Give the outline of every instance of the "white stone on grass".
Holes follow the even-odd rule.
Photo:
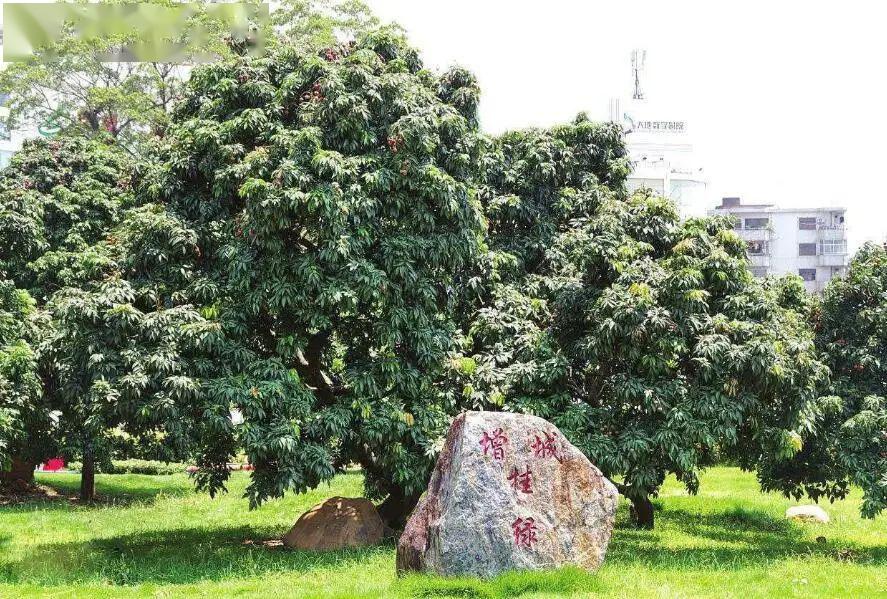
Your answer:
[[[791,507],[787,509],[785,514],[786,518],[798,521],[810,522],[829,523],[829,516],[821,507],[814,505],[804,505]]]

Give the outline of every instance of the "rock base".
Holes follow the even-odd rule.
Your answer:
[[[353,498],[333,497],[322,503],[317,505],[301,516],[292,528],[282,539],[284,546],[293,549],[320,551],[369,546],[378,544],[383,540],[385,527],[372,502],[363,498]]]

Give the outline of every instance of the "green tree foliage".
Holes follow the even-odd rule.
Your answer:
[[[26,292],[15,288],[11,281],[5,280],[0,283],[0,471],[15,470],[14,461],[22,465],[25,472],[34,468],[53,448],[51,435],[52,424],[47,407],[44,402],[38,373],[36,356],[30,344],[37,328],[35,302]]]
[[[10,110],[5,125],[11,130],[30,124],[43,128],[48,132],[66,131],[97,135],[107,134],[129,140],[145,131],[162,131],[184,75],[183,67],[174,64],[131,62],[111,62],[108,57],[125,39],[82,39],[73,31],[47,48],[41,48],[27,61],[10,63],[0,74],[0,92],[8,96],[6,106]]]
[[[88,139],[77,137],[64,137],[56,140],[33,140],[25,142],[23,148],[13,156],[9,167],[0,172],[0,268],[20,288],[28,290],[41,307],[55,291],[67,285],[76,285],[90,278],[101,265],[103,258],[90,250],[120,220],[123,200],[129,184],[125,174],[129,164],[120,150],[100,139]]]
[[[162,432],[170,444],[181,447],[186,434],[173,405],[186,402],[196,383],[182,373],[193,371],[186,357],[185,326],[201,318],[186,306],[168,306],[158,298],[167,285],[179,282],[165,267],[173,256],[196,250],[195,239],[154,206],[131,208],[131,165],[124,151],[103,139],[64,136],[52,141],[29,141],[0,175],[0,266],[16,287],[27,289],[36,301],[41,327],[20,333],[3,364],[21,379],[24,365],[39,373],[39,393],[17,394],[17,403],[31,406],[31,419],[19,419],[17,448],[28,448],[38,462],[47,456],[48,445],[36,442],[44,436],[49,411],[60,414],[53,436],[68,457],[82,457],[85,466],[81,496],[90,500],[94,491],[92,476],[96,459],[110,459],[106,449],[110,430],[119,428],[135,435]],[[24,291],[10,291],[9,297],[28,297]]]
[[[451,315],[462,291],[457,277],[479,254],[484,222],[471,180],[478,144],[477,133],[459,107],[443,101],[441,96],[457,94],[449,77],[440,78],[423,69],[417,54],[397,34],[382,30],[356,43],[309,54],[293,47],[280,47],[266,58],[242,58],[195,69],[156,168],[144,175],[145,193],[196,234],[199,251],[181,262],[192,277],[168,288],[201,307],[209,318],[200,336],[221,372],[203,378],[201,402],[194,424],[202,449],[198,484],[214,492],[228,476],[224,465],[241,444],[256,468],[248,493],[252,503],[313,487],[353,461],[364,466],[369,496],[388,499],[382,515],[403,519],[423,489],[434,458],[430,447],[450,421],[435,381],[456,330]],[[228,413],[233,406],[242,412],[246,423],[235,429]]]
[[[168,122],[169,113],[180,94],[191,67],[201,58],[228,56],[233,48],[244,48],[249,39],[230,39],[227,23],[204,8],[212,3],[191,3],[192,14],[182,23],[182,31],[164,31],[171,43],[187,44],[188,54],[170,62],[130,60],[127,49],[143,43],[151,44],[157,40],[143,38],[135,31],[106,35],[87,35],[73,27],[65,29],[57,40],[35,50],[26,60],[9,63],[0,73],[0,92],[7,96],[6,128],[15,129],[25,124],[36,125],[48,134],[62,131],[89,136],[111,136],[127,147],[135,148],[139,141],[163,134]],[[176,6],[164,0],[154,0],[155,4]],[[252,28],[259,28],[261,24],[253,23]]]
[[[198,383],[190,374],[194,371],[185,353],[189,346],[184,337],[187,325],[200,320],[200,315],[187,306],[165,309],[156,309],[147,293],[120,279],[110,278],[82,289],[68,288],[55,294],[49,307],[53,317],[52,333],[42,342],[43,359],[51,363],[55,388],[61,413],[60,431],[65,442],[68,455],[81,455],[83,462],[81,496],[89,500],[94,492],[95,461],[108,462],[111,458],[112,432],[122,430],[135,437],[161,431],[166,434],[166,444],[186,446],[185,434],[179,412],[197,393]]]
[[[57,449],[58,434],[49,439],[50,412],[62,408],[56,390],[54,369],[39,358],[42,339],[52,330],[51,319],[45,308],[54,293],[65,286],[85,284],[100,270],[107,259],[91,249],[119,219],[124,190],[118,180],[126,165],[120,153],[99,140],[66,138],[53,141],[31,140],[14,156],[9,167],[0,173],[0,269],[4,274],[4,310],[13,326],[4,330],[3,376],[7,390],[4,403],[16,406],[15,442],[9,443],[12,460],[27,464],[39,463]]]
[[[334,47],[344,40],[353,40],[379,26],[379,21],[363,1],[357,0],[284,0],[274,6],[271,15],[271,22],[275,31],[269,41],[272,45],[277,42],[292,46],[298,46],[309,51],[324,48]]]
[[[203,322],[201,315],[189,305],[175,302],[176,294],[168,294],[168,285],[178,285],[187,275],[182,269],[169,267],[183,256],[197,252],[196,237],[157,206],[149,205],[125,210],[119,224],[107,231],[105,238],[84,250],[77,257],[94,265],[90,277],[56,291],[46,306],[52,325],[40,344],[40,354],[49,374],[46,385],[51,387],[61,414],[60,427],[67,454],[83,458],[81,497],[89,500],[94,492],[95,462],[109,463],[116,435],[122,432],[137,440],[160,440],[173,454],[180,455],[187,450],[190,431],[180,411],[191,404],[199,387],[190,328]],[[123,171],[128,186],[129,174]]]
[[[810,306],[809,314],[817,333],[817,343],[832,372],[831,394],[818,399],[812,411],[814,426],[802,450],[792,460],[769,463],[768,486],[798,497],[803,491],[814,498],[823,497],[831,500],[844,497],[853,483],[864,491],[863,516],[873,517],[887,507],[887,368],[887,247],[870,243],[861,248],[852,261],[847,276],[833,280],[826,289],[820,305]]]
[[[667,473],[674,473],[693,493],[698,487],[698,469],[712,463],[720,447],[743,445],[755,455],[764,450],[790,456],[796,450],[806,407],[827,371],[815,358],[813,340],[800,314],[780,307],[776,293],[759,286],[747,271],[744,245],[725,220],[695,219],[680,223],[674,204],[643,192],[626,197],[622,186],[628,171],[620,132],[615,126],[591,123],[581,116],[575,123],[550,130],[510,133],[497,140],[487,162],[485,198],[493,253],[491,300],[477,312],[465,356],[475,365],[465,390],[477,402],[537,414],[554,422],[632,500],[639,524],[652,526],[653,514],[649,497],[656,494]]]
[[[857,397],[869,395],[887,396],[887,246],[869,243],[861,248],[854,257],[846,277],[836,279],[825,291],[822,303],[821,320],[817,323],[818,339],[828,356],[837,390]]]

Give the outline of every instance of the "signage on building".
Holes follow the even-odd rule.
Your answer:
[[[686,133],[687,129],[687,125],[686,121],[674,120],[655,120],[636,118],[625,112],[623,118],[626,129],[626,133],[636,132],[637,133],[668,133],[675,134]]]

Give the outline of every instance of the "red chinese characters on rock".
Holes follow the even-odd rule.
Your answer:
[[[530,446],[534,451],[535,457],[546,458],[553,457],[559,460],[558,449],[554,435],[544,431],[544,439],[537,435],[535,435],[535,440]]]
[[[508,443],[508,439],[504,432],[501,428],[497,428],[492,435],[485,431],[480,441],[485,457],[490,450],[494,460],[501,461],[504,459],[504,445]]]
[[[524,518],[518,517],[511,525],[516,546],[520,548],[525,548],[532,549],[533,545],[537,542],[537,527],[532,517]]]
[[[521,472],[515,467],[512,468],[511,474],[509,474],[508,479],[514,489],[526,494],[532,493],[532,473],[528,465],[525,472]]]

